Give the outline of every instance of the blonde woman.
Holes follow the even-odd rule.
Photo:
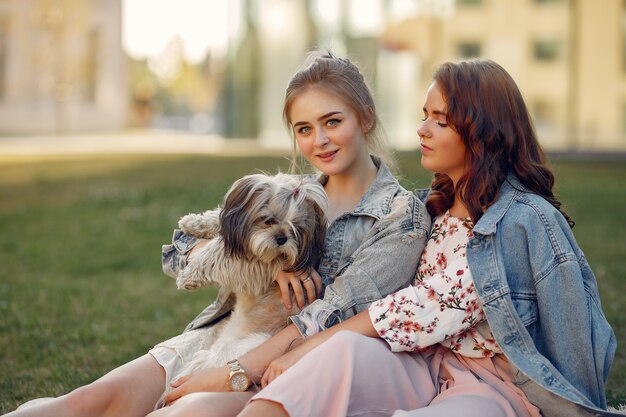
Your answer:
[[[165,398],[172,406],[163,408],[150,415],[191,415],[193,408],[199,408],[203,415],[235,416],[254,394],[269,363],[314,333],[330,327],[368,308],[371,303],[407,285],[414,277],[419,256],[425,244],[430,222],[425,206],[411,193],[402,188],[389,169],[382,144],[382,134],[371,93],[362,74],[351,61],[326,53],[310,53],[303,66],[292,78],[286,91],[284,116],[299,152],[318,173],[329,199],[328,226],[324,256],[317,271],[311,271],[312,280],[300,281],[307,273],[282,273],[276,279],[283,291],[285,303],[290,305],[289,288],[293,288],[301,313],[291,318],[291,324],[259,347],[226,366],[170,381],[201,346],[203,329],[219,320],[232,309],[231,295],[220,291],[216,301],[194,320],[183,334],[159,344],[146,355],[116,369],[93,383],[61,397],[10,413],[10,417],[136,416],[143,417],[153,409],[169,384],[173,389]],[[163,247],[164,272],[173,276],[186,265],[187,256],[202,243],[176,230],[173,243]],[[238,369],[237,377],[250,378],[254,384],[243,392],[231,392],[238,387],[229,376]],[[214,393],[191,394],[206,391]]]

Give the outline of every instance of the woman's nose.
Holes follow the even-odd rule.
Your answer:
[[[324,130],[325,129],[319,129],[316,131],[315,144],[315,145],[320,146],[322,146],[329,142],[328,136]]]
[[[422,123],[420,127],[417,130],[417,134],[420,139],[425,136],[427,135],[427,130],[425,126],[425,123]]]

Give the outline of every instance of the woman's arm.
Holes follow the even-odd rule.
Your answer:
[[[279,357],[302,341],[301,335],[295,325],[291,324],[259,346],[238,359],[242,367],[255,383],[260,382],[262,375],[271,361]],[[215,368],[199,371],[181,378],[172,383],[173,390],[164,398],[170,404],[183,396],[193,392],[207,392],[229,391],[228,381],[229,373],[229,366],[224,366],[219,368]]]
[[[400,288],[405,287],[414,275],[419,257],[426,241],[427,233],[430,227],[430,219],[421,203],[408,194],[394,200],[392,213],[377,228],[355,253],[351,264],[338,275],[336,283],[326,289],[325,300],[318,300],[304,309],[315,312],[343,313],[347,309],[352,315],[352,307],[364,309],[373,301]],[[239,358],[240,364],[255,382],[259,382],[269,364],[302,342],[301,327],[291,324],[261,345]],[[169,402],[174,401],[182,396],[192,392],[205,391],[228,391],[227,381],[230,368],[224,367],[202,371],[182,378],[172,384],[176,388],[165,398]],[[366,310],[360,316],[358,328],[363,328],[369,335],[376,336]],[[320,327],[324,328],[328,325],[327,320],[320,314]],[[331,336],[334,332],[315,342],[315,346]],[[351,325],[343,324],[349,321],[344,321],[339,330]]]
[[[302,339],[296,327],[292,324],[258,347],[238,359],[242,367],[255,383],[260,383],[265,386],[299,360],[304,355],[339,331],[345,330],[354,331],[370,337],[379,337],[372,324],[367,311],[363,311],[357,315],[323,332],[319,333],[302,343]],[[166,402],[171,404],[183,396],[195,392],[206,392],[229,391],[228,381],[229,373],[229,368],[225,366],[218,368],[208,369],[183,377],[172,383],[173,390],[165,397]],[[294,348],[295,343],[301,344]]]
[[[188,258],[194,250],[205,245],[207,240],[198,238],[185,234],[181,230],[177,229],[173,233],[172,244],[162,245],[162,270],[168,277],[176,278],[181,270],[185,268],[188,263]]]
[[[334,281],[325,288],[323,297],[306,306],[298,316],[290,317],[303,336],[307,337],[319,330],[327,329],[339,322],[365,309],[373,302],[408,285],[414,277],[420,256],[425,246],[430,226],[430,218],[423,205],[411,193],[394,197],[391,211],[388,215],[373,225],[361,244],[349,257],[347,265],[337,265],[341,269],[335,273]],[[317,329],[310,329],[308,323],[316,324]]]
[[[373,325],[367,310],[365,310],[347,320],[340,323],[332,327],[309,338],[301,344],[283,355],[270,362],[261,379],[262,388],[267,385],[293,365],[307,353],[327,340],[339,331],[352,331],[370,337],[380,337]]]
[[[451,280],[443,274],[435,274],[427,280],[400,290],[372,304],[369,309],[361,312],[347,320],[309,338],[301,345],[271,362],[261,380],[263,386],[268,384],[294,364],[304,355],[336,333],[343,330],[353,331],[369,337],[381,337],[388,343],[393,351],[413,351],[442,342],[454,335],[460,334],[485,319],[468,270],[464,263],[457,269],[456,262],[452,262],[452,269],[457,271],[456,281]]]

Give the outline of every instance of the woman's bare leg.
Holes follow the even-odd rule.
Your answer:
[[[146,417],[235,417],[244,407],[247,402],[255,393],[253,392],[204,392],[189,394],[181,398],[172,405],[156,411]]]
[[[4,417],[144,417],[152,410],[165,389],[165,371],[152,355],[147,354],[117,368],[90,384],[79,388],[63,396],[7,414]]]

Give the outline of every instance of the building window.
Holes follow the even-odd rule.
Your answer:
[[[481,56],[481,44],[477,42],[461,42],[457,44],[457,53],[458,57],[463,59],[466,58],[473,58]]]
[[[81,86],[80,91],[82,100],[88,103],[92,103],[96,100],[97,88],[98,66],[99,66],[98,57],[100,50],[100,31],[96,28],[94,28],[88,32],[85,40],[86,44],[86,50],[84,55],[82,58],[82,71],[80,83]]]
[[[540,100],[534,102],[531,108],[532,110],[532,115],[535,125],[539,131],[549,131],[555,129],[558,124],[557,119],[557,109],[555,104],[551,102],[547,101]]]
[[[547,40],[538,40],[534,42],[533,49],[534,59],[538,61],[553,61],[561,57],[563,48],[561,41]]]

